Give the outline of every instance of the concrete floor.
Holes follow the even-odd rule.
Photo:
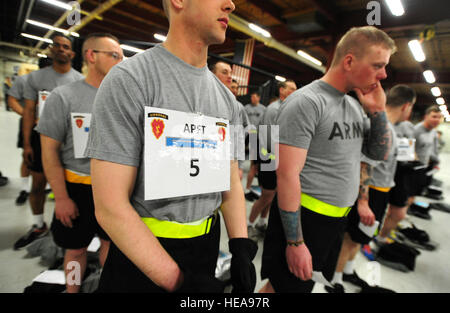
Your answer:
[[[28,204],[21,206],[15,206],[15,200],[20,190],[19,171],[22,150],[16,147],[18,124],[19,116],[13,112],[6,112],[3,103],[0,109],[0,171],[9,178],[9,184],[0,188],[0,293],[21,293],[26,286],[30,285],[33,279],[46,268],[39,264],[39,258],[25,258],[27,250],[15,251],[11,248],[15,241],[28,230],[32,222],[31,211]],[[381,285],[399,292],[437,293],[450,292],[450,270],[448,265],[450,258],[450,214],[439,211],[431,210],[432,220],[424,220],[413,216],[409,217],[418,227],[427,231],[432,239],[441,245],[436,251],[426,251],[422,250],[416,261],[416,268],[414,272],[405,273],[381,266]],[[445,202],[450,203],[450,154],[441,154],[441,170],[434,176],[444,182]],[[371,265],[362,254],[358,254],[356,261],[356,269],[361,278],[367,278],[369,274]],[[260,289],[266,282],[261,280],[259,272],[261,264],[262,244],[261,240],[258,244],[259,249],[254,261],[258,277],[256,290]],[[50,223],[54,205],[53,201],[47,201],[45,208],[45,222]],[[228,240],[224,226],[221,241],[221,247],[222,251],[228,251]],[[322,285],[316,284],[313,293],[325,293]],[[348,292],[354,292],[358,290],[348,284],[343,284]],[[252,202],[247,202],[247,213],[251,210]],[[246,171],[243,182],[245,184]],[[245,163],[247,170],[249,165]],[[433,200],[423,199],[430,202]]]

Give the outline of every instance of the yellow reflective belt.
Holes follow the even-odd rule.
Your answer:
[[[269,153],[267,149],[263,148],[261,148],[261,152],[263,156],[265,156]],[[275,160],[276,158],[274,154],[270,154],[269,157],[270,160]]]
[[[369,186],[369,187],[376,190],[381,192],[385,192],[385,193],[390,191],[391,188],[389,187],[378,187],[370,185]]]
[[[91,185],[91,176],[82,176],[75,173],[69,170],[65,169],[65,180],[71,183],[75,183],[82,184]]]
[[[156,237],[165,238],[179,239],[183,239],[192,238],[204,235],[209,233],[211,229],[211,224],[212,224],[214,215],[207,218],[199,224],[195,225],[195,223],[184,223],[186,224],[170,221],[162,221],[155,218],[143,217],[141,218],[142,220],[152,232]]]
[[[350,211],[351,207],[338,207],[324,202],[320,200],[314,198],[304,193],[301,193],[301,205],[306,208],[317,213],[328,216],[333,217],[342,217],[346,216]]]

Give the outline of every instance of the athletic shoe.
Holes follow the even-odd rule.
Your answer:
[[[17,198],[15,203],[17,204],[15,205],[22,205],[26,203],[29,193],[24,190],[22,190]]]
[[[259,238],[260,238],[260,234],[258,230],[254,227],[253,226],[249,226],[247,227],[248,233],[248,238],[252,240],[257,243]]]
[[[246,200],[252,202],[258,199],[259,198],[253,191],[249,191],[249,192],[245,194],[245,196]]]
[[[351,274],[347,274],[343,273],[343,281],[345,281],[357,286],[364,288],[364,287],[369,286],[367,282],[362,279],[357,275],[356,271],[352,271],[354,272]]]
[[[431,219],[431,215],[429,213],[429,208],[426,208],[418,205],[412,204],[408,209],[408,214],[413,215],[417,217],[429,220]]]
[[[34,241],[35,240],[44,236],[48,234],[49,231],[47,226],[45,222],[44,225],[40,228],[39,228],[35,225],[33,225],[31,229],[14,244],[14,250],[17,250],[22,248],[28,245]]]
[[[368,244],[361,246],[361,251],[366,258],[370,261],[374,261],[375,259],[374,255],[369,244]]]
[[[257,224],[255,227],[261,234],[263,237],[267,229],[267,224],[261,224],[263,225]]]
[[[378,286],[374,286],[366,285],[368,286],[363,286],[360,292],[361,293],[396,293],[395,291],[385,288]]]
[[[1,172],[0,173],[0,186],[3,186],[7,184],[9,180],[8,179],[7,177],[3,176]]]
[[[327,292],[330,293],[345,293],[345,290],[342,284],[336,283],[332,285],[334,286],[332,287],[326,286],[324,287]]]

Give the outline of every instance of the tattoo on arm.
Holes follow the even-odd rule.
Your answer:
[[[366,163],[362,162],[361,161],[360,180],[360,184],[359,189],[358,200],[367,200],[368,202],[369,197],[368,193],[369,189],[369,182],[372,175],[372,166]]]
[[[300,215],[301,213],[299,208],[296,212],[291,212],[285,211],[280,208],[279,210],[281,219],[283,226],[287,242],[290,243],[294,243],[303,240],[303,236]]]
[[[368,145],[367,150],[369,158],[376,160],[387,160],[392,144],[392,136],[388,124],[387,114],[383,111],[384,112],[376,112],[372,114],[369,114],[371,124]]]

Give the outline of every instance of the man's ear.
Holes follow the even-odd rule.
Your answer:
[[[351,70],[355,60],[355,56],[351,53],[347,53],[343,58],[343,66],[346,71],[350,71]]]

